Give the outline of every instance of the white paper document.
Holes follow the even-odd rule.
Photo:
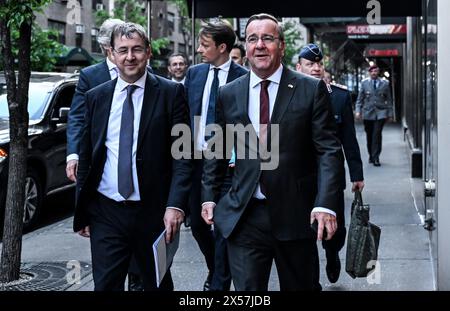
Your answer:
[[[165,274],[169,268],[172,262],[179,245],[180,233],[179,229],[172,242],[167,245],[165,241],[165,236],[166,230],[164,230],[156,240],[153,244],[153,250],[155,265],[156,279],[156,283],[157,287],[159,287],[163,278]]]

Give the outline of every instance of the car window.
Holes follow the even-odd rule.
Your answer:
[[[29,116],[30,120],[40,119],[51,94],[54,83],[46,83],[30,83],[29,88],[29,97],[28,108]],[[7,102],[7,94],[0,94],[0,118],[9,118],[9,114]]]
[[[63,107],[70,108],[73,96],[74,96],[75,90],[75,84],[69,84],[71,85],[64,86],[60,89],[56,95],[55,102],[53,106],[51,118],[55,118],[59,116],[59,109]]]

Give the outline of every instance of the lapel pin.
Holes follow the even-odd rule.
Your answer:
[[[292,84],[288,84],[288,87],[292,89],[294,86]]]

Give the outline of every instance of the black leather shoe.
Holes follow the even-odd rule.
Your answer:
[[[373,165],[379,167],[377,166],[381,166],[380,162],[378,161],[380,160],[374,160]]]
[[[338,252],[328,251],[326,251],[327,264],[326,265],[326,273],[328,278],[331,283],[336,283],[340,276],[341,264]]]
[[[209,272],[207,278],[204,283],[203,290],[204,291],[210,291],[211,289],[210,290],[212,278],[212,274],[213,273]]]
[[[371,156],[368,161],[369,163],[373,163],[374,162]]]
[[[128,291],[143,291],[144,289],[143,282],[140,276],[136,274],[129,272],[128,275]]]

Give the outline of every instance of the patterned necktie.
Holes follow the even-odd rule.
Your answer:
[[[123,104],[121,122],[119,142],[118,171],[118,191],[126,201],[134,190],[132,172],[132,152],[134,128],[134,110],[133,108],[132,93],[139,87],[135,85],[128,85],[127,90],[127,96]]]
[[[208,125],[214,123],[215,123],[215,112],[216,100],[219,86],[219,82],[218,75],[220,68],[214,68],[214,78],[211,86],[209,99],[208,110],[207,109],[206,125]]]

